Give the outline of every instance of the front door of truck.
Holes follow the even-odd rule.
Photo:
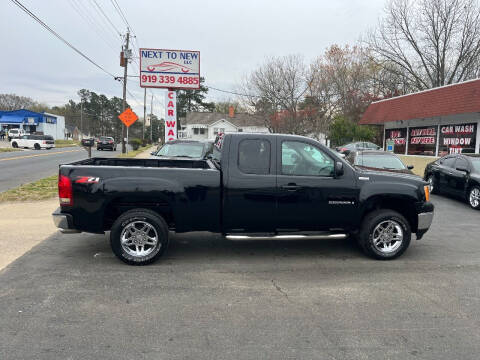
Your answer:
[[[226,233],[273,233],[275,229],[276,189],[275,141],[274,137],[257,136],[253,134],[250,136],[234,137],[230,145],[228,163],[229,165],[223,174],[224,180],[223,227]]]
[[[277,141],[278,154],[277,166],[278,170],[277,183],[278,194],[277,215],[277,231],[282,232],[315,231],[327,230],[348,225],[351,220],[355,218],[355,212],[357,208],[357,189],[351,176],[335,177],[334,172],[334,166],[336,159],[320,148],[316,146],[314,142],[279,137]]]

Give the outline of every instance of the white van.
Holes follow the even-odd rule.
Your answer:
[[[24,135],[19,138],[11,140],[11,146],[14,148],[32,148],[36,150],[45,149],[50,149],[55,147],[55,142],[53,137],[48,135]]]
[[[17,139],[26,134],[25,130],[17,128],[13,128],[8,130],[8,141],[9,141],[13,139]]]

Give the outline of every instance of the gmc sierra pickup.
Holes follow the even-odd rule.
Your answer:
[[[134,265],[148,264],[158,259],[167,248],[169,232],[209,231],[222,234],[227,238],[301,238],[312,236],[323,238],[343,238],[349,235],[356,239],[366,254],[377,259],[392,259],[401,255],[408,247],[413,232],[419,240],[429,228],[433,217],[433,206],[429,201],[428,184],[416,176],[363,170],[353,167],[333,152],[314,140],[300,136],[273,134],[240,134],[226,134],[217,144],[219,159],[194,160],[188,159],[128,159],[94,158],[60,166],[58,179],[60,206],[53,214],[54,223],[65,233],[74,232],[103,233],[110,230],[111,247],[116,256],[126,263]]]

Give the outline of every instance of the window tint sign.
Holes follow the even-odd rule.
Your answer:
[[[476,123],[469,123],[471,124],[466,124],[444,125],[440,126],[439,156],[443,156],[447,154],[466,153],[475,153],[477,125]]]

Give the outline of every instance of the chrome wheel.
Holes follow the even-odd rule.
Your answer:
[[[150,255],[155,250],[159,240],[158,234],[154,226],[147,222],[143,221],[133,221],[125,226],[122,231],[120,240],[123,250],[128,254],[135,257],[142,257]]]
[[[428,181],[429,192],[432,193],[434,190],[434,180],[433,176],[430,176],[427,181]]]
[[[479,207],[480,203],[480,189],[475,187],[470,192],[469,199],[470,205],[474,208],[475,208]]]
[[[387,220],[381,222],[374,228],[373,233],[373,244],[376,250],[380,252],[385,254],[389,254],[394,252],[399,249],[403,241],[403,230],[401,225],[397,222],[393,220]]]

